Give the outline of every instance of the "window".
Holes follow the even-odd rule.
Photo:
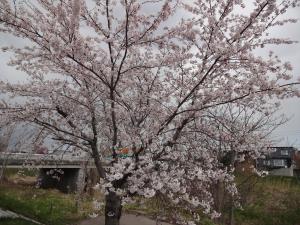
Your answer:
[[[281,150],[281,155],[286,156],[288,156],[289,155],[288,150]]]
[[[283,167],[285,166],[285,160],[281,159],[275,159],[274,158],[273,163],[274,166]]]

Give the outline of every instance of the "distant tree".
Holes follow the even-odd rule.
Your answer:
[[[10,140],[14,130],[14,126],[8,126],[0,128],[0,152],[6,152],[8,149]]]
[[[267,114],[260,112],[260,108],[250,108],[244,105],[238,106],[230,104],[216,108],[208,113],[210,127],[216,129],[209,134],[202,135],[209,135],[207,147],[218,156],[218,160],[223,168],[228,170],[235,171],[236,174],[243,176],[243,179],[236,185],[239,189],[239,196],[232,196],[226,192],[226,186],[222,180],[217,182],[212,186],[212,190],[214,201],[214,208],[218,211],[224,214],[216,220],[219,224],[234,224],[234,216],[233,212],[237,204],[245,204],[244,199],[247,197],[245,189],[253,189],[253,178],[265,171],[259,171],[256,167],[256,160],[262,153],[267,154],[271,150],[265,147],[273,144],[272,138],[270,137],[274,129],[288,121],[283,115],[279,115],[278,111],[271,111]],[[234,200],[239,198],[239,202]]]
[[[214,200],[211,187],[221,180],[232,195],[236,193],[232,172],[221,162],[223,148],[212,148],[216,128],[222,124],[230,126],[236,122],[223,118],[219,121],[208,116],[220,107],[230,104],[235,108],[241,106],[258,110],[267,115],[275,106],[268,100],[275,97],[283,98],[293,96],[296,92],[289,80],[291,76],[291,64],[282,61],[272,52],[265,58],[256,55],[254,51],[267,45],[292,44],[291,40],[269,37],[268,29],[297,21],[292,19],[282,20],[277,18],[289,8],[299,6],[299,0],[257,0],[253,1],[231,0],[192,1],[170,0],[122,0],[118,1],[48,0],[16,1],[0,0],[0,15],[1,31],[28,40],[30,44],[21,48],[13,46],[2,48],[15,54],[9,65],[28,73],[28,81],[21,84],[0,83],[0,91],[12,97],[23,96],[23,101],[6,102],[1,108],[1,124],[27,121],[40,127],[39,138],[49,137],[61,143],[92,155],[106,195],[105,217],[107,225],[119,225],[123,202],[136,195],[150,198],[160,193],[169,198],[171,203],[189,211],[195,217],[187,219],[174,211],[174,220],[178,224],[192,224],[199,219],[199,207],[213,218],[219,214],[213,208]],[[261,135],[249,136],[242,127],[234,132],[219,133],[222,137],[221,145],[229,145],[237,136],[258,145]],[[118,151],[127,148],[133,157],[118,157]],[[237,151],[246,143],[235,140],[233,151]],[[105,168],[102,160],[107,157],[113,158]],[[256,148],[250,147],[249,154],[257,156]],[[251,7],[245,7],[246,1]]]
[[[7,126],[5,127],[1,127],[0,130],[0,154],[3,153],[9,153],[9,143],[14,130],[14,126]],[[0,165],[0,182],[2,182],[5,178],[5,172],[4,174],[6,167],[6,163],[7,157],[3,157],[3,161]]]
[[[47,154],[48,152],[48,148],[47,147],[38,145],[39,146],[35,146],[35,153],[40,154]]]
[[[0,152],[5,152],[8,146],[8,145],[5,139],[2,138],[4,137],[0,137]]]

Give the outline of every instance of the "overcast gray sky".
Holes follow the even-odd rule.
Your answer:
[[[290,119],[287,123],[278,128],[274,133],[273,136],[279,139],[279,145],[292,145],[300,149],[300,98],[294,98],[282,101],[282,107],[281,112],[287,115]],[[294,69],[292,74],[294,74],[293,79],[296,80],[300,78],[300,43],[296,43],[298,44],[280,46],[272,49],[282,60],[286,61],[290,61]],[[296,24],[291,24],[285,27],[281,27],[280,29],[273,30],[271,34],[278,37],[289,37],[293,40],[300,41],[300,21]],[[290,9],[286,15],[286,16],[300,19],[300,8]]]
[[[291,99],[282,101],[282,108],[280,112],[285,114],[290,117],[290,121],[280,127],[274,132],[273,136],[277,138],[279,141],[278,145],[292,145],[300,149],[300,98],[295,98]],[[294,69],[293,74],[294,74],[293,79],[297,80],[300,76],[300,43],[297,44],[274,47],[272,50],[284,61],[290,61],[292,64]],[[7,65],[7,63],[12,55],[9,53],[0,53],[0,79],[12,82],[22,82],[26,79],[26,75],[22,72],[18,71],[14,68]],[[271,33],[272,36],[281,37],[289,37],[293,40],[300,41],[300,23],[295,24],[291,24],[287,26],[275,29]],[[25,41],[20,39],[15,38],[10,35],[1,33],[0,36],[0,47],[12,45],[22,47],[25,43]],[[286,15],[288,17],[300,18],[300,9],[299,8],[295,9],[290,9]],[[262,51],[261,54],[265,54]]]

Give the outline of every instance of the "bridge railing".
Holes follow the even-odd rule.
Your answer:
[[[0,166],[15,167],[13,166],[18,167],[24,166],[22,167],[32,167],[36,166],[40,168],[41,167],[49,167],[50,165],[55,166],[55,165],[60,166],[67,168],[81,167],[83,166],[94,167],[93,162],[91,159],[85,156],[76,156],[68,154],[63,154],[59,155],[55,154],[41,154],[19,153],[0,153]]]

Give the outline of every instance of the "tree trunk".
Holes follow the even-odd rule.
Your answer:
[[[117,225],[121,224],[119,223],[122,211],[121,198],[122,197],[117,196],[116,193],[112,192],[108,192],[110,193],[106,196],[105,215],[105,225]]]

